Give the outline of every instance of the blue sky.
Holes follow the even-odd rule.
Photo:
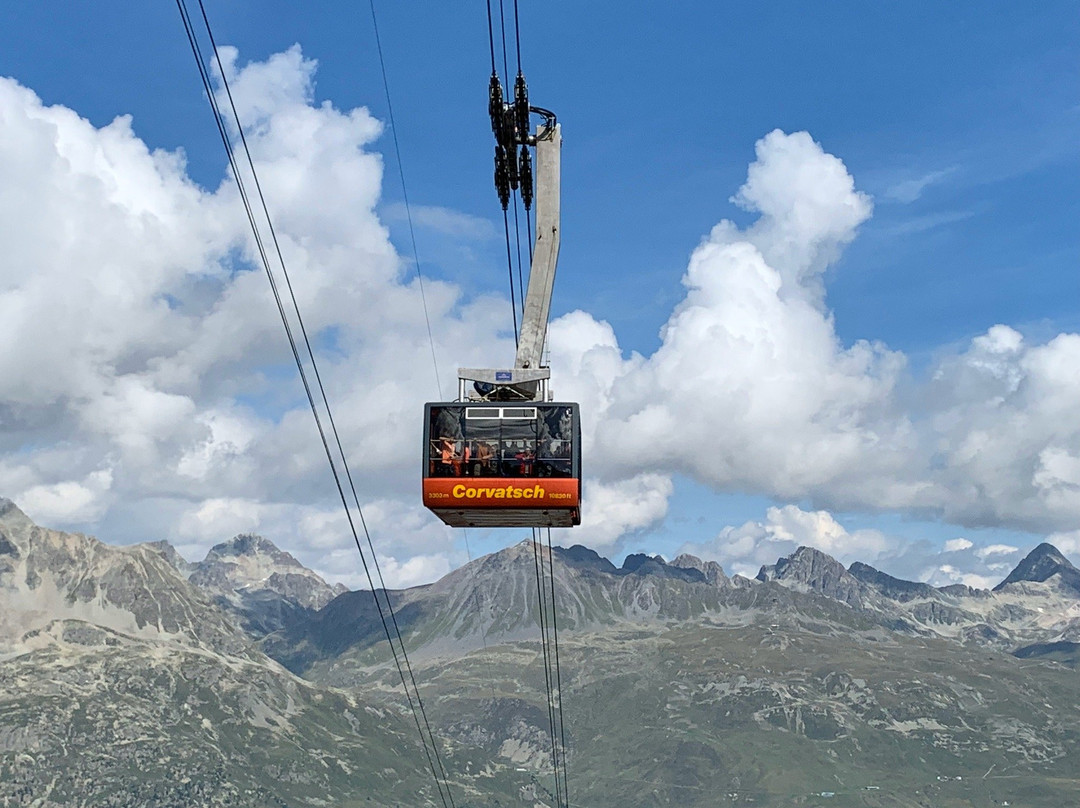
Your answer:
[[[808,131],[841,159],[878,204],[875,215],[830,280],[830,299],[843,338],[875,337],[903,350],[925,350],[978,332],[993,322],[1075,324],[1075,223],[1080,216],[1075,146],[1080,108],[1075,50],[1079,26],[1072,3],[950,5],[828,3],[810,13],[800,4],[686,4],[675,14],[657,4],[535,4],[523,3],[523,60],[535,100],[557,109],[566,129],[565,243],[555,313],[581,305],[613,323],[629,348],[651,348],[675,295],[659,303],[621,294],[626,276],[659,286],[684,268],[689,249],[720,217],[738,215],[727,200],[741,182],[756,139],[773,128]],[[104,2],[89,6],[45,1],[10,9],[0,40],[3,70],[51,102],[69,105],[100,126],[119,114],[133,114],[137,133],[152,146],[185,149],[194,178],[215,185],[221,176],[222,156],[174,6]],[[487,179],[491,151],[483,105],[489,59],[483,3],[470,9],[431,3],[378,6],[408,185],[415,202],[443,206],[494,220],[497,210]],[[253,60],[298,43],[319,65],[315,96],[341,107],[366,105],[381,119],[386,112],[367,5],[228,2],[208,6],[219,39]],[[889,199],[890,188],[929,179],[911,203]],[[421,260],[435,271],[444,263],[430,234],[423,234]],[[450,267],[455,277],[478,274],[474,267]],[[401,197],[395,182],[386,183],[387,201]],[[485,257],[497,266],[499,243]]]
[[[1080,82],[1076,55],[1080,25],[1075,4],[789,3],[521,3],[523,61],[534,103],[555,109],[563,125],[563,242],[552,317],[579,309],[612,326],[622,355],[652,356],[663,343],[659,332],[687,292],[680,282],[694,249],[722,218],[749,229],[758,216],[730,201],[746,179],[757,141],[772,130],[807,131],[825,153],[839,157],[860,191],[873,198],[873,213],[824,272],[826,308],[842,346],[875,340],[904,355],[908,370],[893,394],[921,401],[936,370],[996,324],[1007,324],[1036,346],[1080,327],[1080,238]],[[489,59],[484,5],[423,3],[377,5],[410,201],[418,208],[445,209],[441,227],[418,216],[418,251],[424,275],[454,283],[467,298],[507,294],[499,209],[490,181],[492,144],[485,110]],[[13,4],[0,13],[0,73],[36,93],[44,103],[69,107],[99,129],[119,115],[132,115],[134,135],[152,148],[184,151],[189,177],[209,191],[222,182],[224,158],[174,5],[110,2]],[[849,531],[872,530],[908,541],[968,538],[977,545],[1029,546],[1064,523],[1044,524],[1022,507],[1012,516],[950,516],[937,506],[873,507],[865,497],[847,509],[844,497],[810,489],[796,497],[765,485],[704,481],[675,466],[666,516],[632,529],[604,548],[616,555],[638,549],[674,554],[685,542],[705,547],[720,528],[762,520],[769,506],[827,507]],[[305,58],[317,60],[313,100],[343,111],[365,106],[378,121],[388,119],[369,10],[364,3],[209,2],[217,41],[238,48],[240,65],[263,61],[299,42]],[[386,131],[369,148],[384,156],[386,171],[376,212],[401,256],[410,256],[391,140]],[[135,518],[119,502],[74,524],[106,533]],[[459,561],[460,541],[429,551]],[[478,535],[476,547],[492,550],[506,538]],[[913,405],[914,420],[933,417]],[[918,573],[914,560],[897,570]]]

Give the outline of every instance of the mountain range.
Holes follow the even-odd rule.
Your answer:
[[[1080,573],[1056,547],[1039,545],[992,591],[903,581],[859,562],[846,567],[822,552],[804,546],[748,580],[694,557],[628,556],[620,568],[585,547],[553,548],[553,582],[558,613],[571,804],[600,806],[811,805],[928,806],[1080,804]],[[265,538],[243,535],[214,547],[202,562],[189,564],[164,542],[123,547],[36,526],[13,503],[0,499],[0,806],[354,806],[439,804],[370,592],[334,588]],[[533,548],[523,541],[459,568],[433,584],[388,592],[446,764],[457,805],[554,805]]]

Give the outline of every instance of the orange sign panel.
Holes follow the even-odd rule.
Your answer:
[[[424,505],[430,508],[574,508],[580,505],[579,480],[571,478],[424,478],[423,484]]]

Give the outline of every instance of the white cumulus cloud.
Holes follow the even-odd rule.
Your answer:
[[[582,525],[573,531],[572,540],[599,549],[608,550],[621,538],[631,533],[644,530],[659,523],[667,513],[669,499],[673,492],[673,484],[670,477],[657,474],[643,473],[627,479],[609,483],[590,481],[585,484],[582,496],[587,505],[583,510]]]
[[[763,521],[749,521],[740,526],[726,526],[708,543],[686,543],[680,551],[719,562],[728,573],[754,577],[762,565],[775,563],[778,558],[789,555],[800,546],[808,546],[822,551],[848,565],[853,561],[873,562],[893,547],[893,542],[879,531],[867,529],[848,531],[827,511],[806,511],[794,505],[768,508]]]

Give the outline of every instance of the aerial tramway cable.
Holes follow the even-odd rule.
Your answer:
[[[441,399],[442,390],[435,347],[418,253],[411,209],[408,199],[403,164],[391,99],[388,79],[374,4],[374,0],[369,0],[374,33],[387,105],[387,109],[398,168],[399,177],[402,190],[418,283],[430,347],[437,387]]]
[[[504,229],[512,317],[516,349],[519,343],[517,305],[515,301],[514,269],[511,248],[508,208],[511,193],[517,182],[512,178],[513,170],[503,177],[501,167],[511,165],[512,159],[510,155],[500,154],[504,147],[500,141],[500,133],[496,130],[496,172],[495,179],[503,209]],[[487,12],[491,65],[492,69],[491,82],[492,87],[500,85],[496,57],[491,0],[487,0]],[[502,0],[500,0],[501,36],[504,74],[508,75],[505,35],[505,23]],[[524,311],[524,288],[521,282],[520,240],[518,237],[518,295],[520,295],[522,315]],[[502,114],[502,110],[494,108],[496,103],[501,107],[501,92],[498,101],[493,101],[489,110],[492,114],[493,126]],[[515,205],[515,235],[518,230]]]
[[[509,231],[507,210],[503,209],[504,229],[506,241],[506,248],[507,262],[511,294],[510,298],[513,320],[515,343],[515,349],[517,349],[519,342],[519,335],[517,321],[517,310],[514,300],[513,264],[511,256],[511,245]]]
[[[524,318],[524,305],[525,289],[523,279],[521,253],[521,243],[519,219],[519,193],[513,193],[512,198],[515,224],[514,231],[517,261],[518,297],[522,318]],[[506,42],[506,30],[504,1],[500,0],[499,4],[504,74],[509,87],[508,52]],[[518,76],[521,77],[520,37],[518,39],[517,60]],[[519,176],[517,184],[511,179],[511,190],[516,190],[516,186],[521,185]],[[517,29],[516,6],[515,2],[515,29]],[[511,305],[515,304],[511,293]],[[511,165],[516,157],[511,158]],[[515,172],[512,170],[511,174],[513,178]]]
[[[324,407],[382,587],[386,607],[380,602],[368,562],[364,553],[320,414],[262,237],[225,124],[225,119],[217,101],[185,0],[177,0],[184,27],[223,143],[252,232],[259,257],[270,284],[272,292],[339,495],[374,598],[383,628],[395,662],[443,808],[455,808],[446,773],[407,655],[392,604],[387,593],[370,534],[366,524],[325,390],[296,299],[269,212],[202,0],[198,0],[200,11],[255,185],[264,215],[293,306]],[[389,612],[400,649],[395,646],[385,612]]]
[[[518,0],[514,0],[514,23],[516,47],[517,69],[518,80],[523,81],[520,33],[518,6]],[[529,221],[531,204],[525,204],[525,212],[527,225],[526,242],[530,265],[532,260],[532,230]],[[519,278],[519,291],[521,298],[522,314],[524,318],[524,287],[521,275],[521,263],[520,236],[517,240]],[[517,199],[515,199],[515,228],[518,229],[518,208]]]

